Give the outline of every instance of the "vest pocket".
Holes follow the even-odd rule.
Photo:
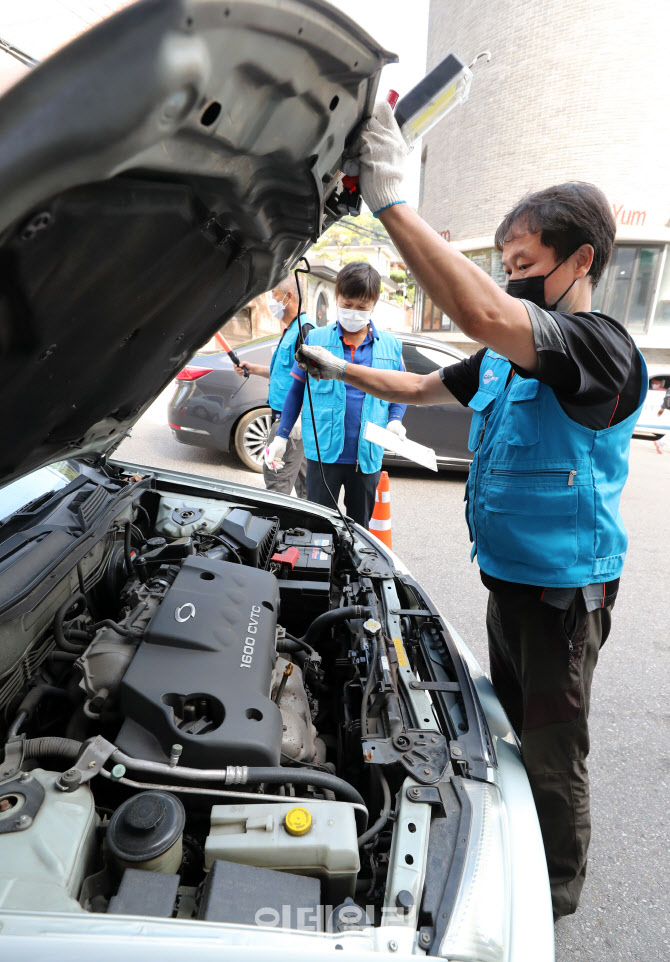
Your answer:
[[[519,562],[535,568],[567,568],[576,563],[578,555],[578,538],[577,519],[579,486],[572,483],[573,475],[570,468],[519,472],[501,469],[499,475],[492,469],[485,496],[483,521],[486,534],[486,550],[497,559]]]
[[[513,446],[527,446],[535,444],[539,441],[539,405],[534,403],[540,383],[535,379],[519,380],[510,389],[509,407],[506,421],[505,440]]]
[[[319,412],[315,409],[315,421],[320,453],[323,457],[330,454],[329,449],[332,443],[333,429],[333,415],[332,411]],[[309,435],[313,438],[313,432],[311,414],[307,404],[307,410],[303,409],[303,437],[305,434],[305,421],[307,422]],[[315,449],[317,445],[313,441]]]

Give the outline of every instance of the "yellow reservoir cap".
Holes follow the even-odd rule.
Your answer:
[[[311,816],[309,811],[302,807],[295,807],[286,813],[285,818],[285,827],[287,832],[293,836],[301,836],[307,833],[311,827]]]

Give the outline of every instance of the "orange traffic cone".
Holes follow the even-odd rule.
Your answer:
[[[391,511],[390,504],[390,488],[388,472],[382,470],[375,495],[375,505],[369,525],[369,530],[388,547],[392,549]]]

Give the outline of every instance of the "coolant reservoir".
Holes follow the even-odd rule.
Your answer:
[[[185,498],[167,497],[162,496],[155,526],[156,534],[171,539],[189,537],[197,530],[203,532],[214,533],[218,528],[231,507],[230,503],[221,500],[192,497]]]
[[[348,802],[294,800],[286,802],[213,806],[211,817],[211,828],[205,844],[205,865],[208,870],[216,859],[320,878],[322,884],[322,898],[325,903],[336,905],[355,893],[355,882],[360,867],[354,809]]]

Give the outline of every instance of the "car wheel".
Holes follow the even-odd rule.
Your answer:
[[[271,408],[263,407],[249,412],[241,418],[235,430],[234,443],[237,455],[247,468],[258,473],[262,472],[262,459],[264,450],[267,445],[272,423]]]

